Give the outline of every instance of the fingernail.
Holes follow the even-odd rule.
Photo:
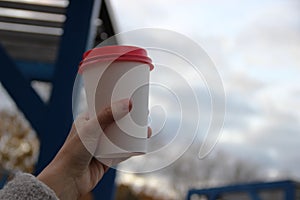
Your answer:
[[[124,100],[120,100],[120,102],[122,105],[122,110],[125,112],[129,112],[132,108],[132,104],[130,100],[128,99],[122,99]]]
[[[128,99],[124,99],[120,100],[112,104],[112,110],[114,118],[118,119],[124,116],[128,113],[129,113],[132,106],[130,100]]]

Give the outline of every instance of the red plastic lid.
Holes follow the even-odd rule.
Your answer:
[[[106,46],[98,48],[95,48],[88,51],[83,54],[83,59],[80,63],[79,69],[79,73],[82,73],[83,70],[88,67],[89,64],[97,62],[114,61],[133,61],[145,63],[149,65],[151,71],[154,67],[152,61],[147,55],[147,51],[144,49],[139,47],[131,46],[119,46],[115,45],[117,46]]]

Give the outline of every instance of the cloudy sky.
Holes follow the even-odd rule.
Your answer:
[[[300,163],[299,145],[300,133],[299,121],[300,117],[300,78],[300,18],[299,13],[300,5],[297,1],[289,0],[270,0],[240,1],[236,0],[224,1],[193,0],[185,1],[179,0],[165,1],[113,0],[112,5],[117,31],[122,32],[142,28],[163,28],[181,33],[192,39],[204,48],[215,64],[223,80],[226,96],[226,116],[224,128],[216,149],[220,149],[228,152],[232,155],[242,158],[246,156],[252,161],[261,163],[271,176],[276,176],[277,172],[289,172],[295,178],[300,178],[300,171],[298,167]],[[163,74],[164,79],[168,78],[168,74]]]

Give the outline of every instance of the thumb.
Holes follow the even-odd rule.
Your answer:
[[[106,127],[113,123],[116,120],[120,119],[126,115],[127,114],[128,114],[132,107],[132,102],[128,99],[123,99],[112,104],[112,105],[105,108],[95,117],[89,119],[86,117],[82,117],[75,121],[76,130],[80,139],[87,150],[93,155],[97,147],[98,141],[101,136],[101,133],[103,133]]]
[[[97,116],[97,120],[103,130],[115,121],[120,119],[130,112],[132,105],[131,101],[128,99],[122,99],[122,100],[115,102],[110,106],[107,107],[100,112]]]

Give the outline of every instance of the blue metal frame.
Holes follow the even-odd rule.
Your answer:
[[[5,170],[1,169],[0,170],[0,175],[1,173],[0,182],[0,188],[2,188],[5,184],[6,183],[9,176],[9,172]]]
[[[91,16],[91,11],[93,7],[94,0],[71,0],[67,10],[67,19],[64,25],[64,33],[61,39],[59,51],[55,65],[52,83],[52,91],[47,110],[44,114],[42,122],[42,126],[44,127],[43,134],[40,134],[41,143],[40,154],[40,159],[37,168],[37,172],[40,172],[50,161],[54,156],[59,148],[62,144],[68,132],[73,121],[72,110],[72,94],[73,84],[77,73],[78,65],[85,50],[88,38]]]
[[[295,200],[296,196],[296,189],[297,185],[295,182],[286,180],[288,181],[269,182],[267,183],[258,183],[244,184],[229,186],[214,188],[197,190],[197,189],[190,189],[187,195],[186,200],[190,200],[193,194],[194,195],[195,194],[200,196],[200,195],[204,196],[208,198],[208,200],[215,200],[225,194],[235,193],[237,192],[241,192],[249,195],[249,197],[253,200],[262,200],[259,196],[258,192],[266,190],[277,189],[284,191],[285,195],[285,199],[283,200]]]
[[[69,131],[73,121],[72,110],[72,91],[75,78],[77,73],[78,65],[86,48],[89,41],[89,37],[93,7],[96,1],[101,0],[70,0],[66,15],[67,19],[64,25],[64,32],[60,42],[60,47],[54,67],[50,64],[38,64],[42,66],[35,66],[31,63],[19,62],[14,61],[6,52],[0,44],[0,80],[5,88],[16,104],[30,122],[32,126],[36,131],[41,141],[39,161],[36,167],[36,175],[51,161],[63,143]],[[96,199],[113,199],[115,171],[111,169],[95,190],[94,195]],[[36,76],[41,80],[53,82],[52,93],[48,104],[44,103],[32,87],[30,81]]]
[[[41,99],[32,87],[29,80],[25,78],[16,65],[12,59],[6,53],[0,44],[0,62],[1,60],[0,69],[1,73],[0,74],[0,79],[2,84],[5,88],[9,94],[14,100],[19,109],[23,112],[26,117],[30,121],[33,128],[39,133],[43,133],[43,129],[40,125],[41,116],[43,116],[46,110],[46,107]]]
[[[15,61],[16,65],[24,77],[28,80],[34,80],[47,82],[51,82],[53,77],[54,71],[54,64],[50,63],[33,62],[23,61]]]

